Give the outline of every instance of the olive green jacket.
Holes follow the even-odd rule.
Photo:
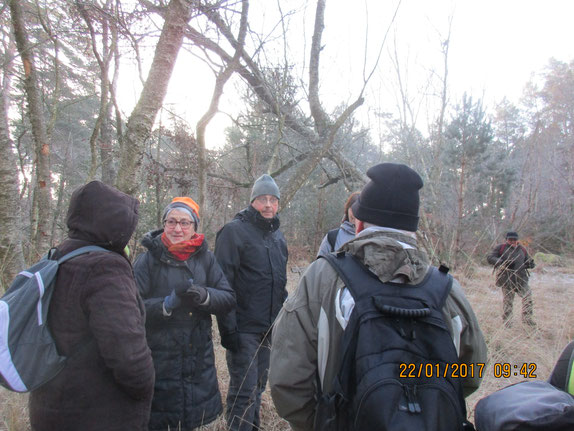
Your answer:
[[[274,326],[269,379],[272,397],[279,415],[288,421],[294,430],[312,430],[315,411],[318,377],[324,393],[331,390],[331,384],[339,366],[338,351],[344,328],[350,314],[349,300],[354,303],[338,274],[325,259],[318,259],[307,268],[296,291],[286,300]],[[416,240],[404,232],[376,227],[364,231],[354,239],[345,244],[342,248],[359,259],[367,266],[384,282],[390,281],[417,284],[421,282],[429,269],[428,255],[416,247]],[[451,292],[443,309],[445,320],[462,363],[486,363],[487,348],[475,315],[458,282],[454,280]],[[474,378],[468,378],[463,381],[465,396],[477,389],[481,381],[475,373]]]

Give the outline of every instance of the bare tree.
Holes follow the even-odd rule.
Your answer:
[[[75,4],[82,18],[86,24],[91,40],[92,51],[100,69],[100,103],[98,115],[90,139],[91,163],[88,178],[95,178],[97,168],[101,165],[101,174],[103,183],[113,184],[115,175],[112,162],[112,122],[111,118],[113,105],[111,98],[115,93],[110,78],[111,61],[115,61],[116,68],[119,62],[117,47],[118,41],[118,31],[114,16],[114,1],[108,0],[101,6],[94,3],[89,11],[89,3],[76,0]],[[100,30],[95,29],[94,21],[99,24]],[[101,47],[98,46],[98,41],[101,41]],[[97,163],[99,158],[102,163]]]
[[[207,193],[207,183],[208,167],[206,151],[205,133],[208,125],[218,111],[219,101],[223,93],[224,86],[235,71],[239,63],[245,43],[245,39],[247,31],[249,3],[249,0],[241,0],[242,8],[238,38],[238,43],[235,49],[235,53],[232,58],[221,71],[217,73],[216,80],[212,95],[210,106],[198,122],[196,128],[196,136],[198,148],[199,163],[198,170],[199,200],[199,205],[206,213]]]
[[[269,172],[272,176],[285,171],[284,166],[292,166],[295,170],[282,189],[282,206],[287,205],[293,198],[295,194],[308,179],[312,172],[333,148],[336,134],[344,123],[363,102],[363,92],[369,78],[366,78],[363,87],[355,101],[346,107],[342,113],[333,118],[326,112],[322,106],[319,95],[321,41],[324,28],[324,16],[326,0],[317,0],[314,30],[310,55],[309,86],[309,93],[308,100],[313,122],[311,127],[300,117],[294,114],[291,107],[276,103],[276,98],[272,90],[273,86],[265,81],[266,74],[261,69],[254,60],[254,56],[245,50],[241,50],[241,62],[237,67],[237,72],[248,84],[261,101],[267,106],[268,110],[280,118],[283,125],[297,134],[309,144],[307,151],[275,170]],[[187,35],[196,45],[215,53],[228,64],[232,63],[234,57],[227,53],[220,43],[208,39],[199,31],[190,26]],[[208,8],[203,11],[235,50],[239,46],[239,42],[234,36],[229,26],[221,17],[217,10],[213,8]],[[356,170],[347,170],[347,174],[358,175],[362,182],[365,176]],[[343,154],[338,154],[338,159],[344,158]]]
[[[28,104],[28,112],[35,143],[35,177],[34,202],[32,220],[33,243],[38,254],[42,253],[49,247],[50,217],[50,188],[51,184],[50,171],[50,147],[47,135],[42,104],[42,98],[36,66],[34,58],[35,47],[30,43],[23,14],[22,2],[15,0],[10,0],[10,7],[12,22],[17,46],[24,69],[24,83]]]
[[[13,67],[13,59],[16,53],[16,49],[11,33],[1,33],[4,62],[2,70],[2,85],[0,97],[0,224],[2,228],[0,232],[0,293],[7,286],[9,282],[24,265],[24,261],[22,249],[22,217],[19,206],[18,173],[13,141],[9,129],[8,114],[12,87]]]
[[[170,0],[165,15],[165,20],[155,52],[150,71],[139,99],[127,122],[126,131],[121,142],[119,171],[115,185],[121,190],[129,194],[134,194],[139,186],[140,173],[139,169],[141,165],[143,156],[143,145],[150,134],[158,112],[161,108],[178,53],[181,47],[186,27],[191,15],[193,3],[185,0]]]

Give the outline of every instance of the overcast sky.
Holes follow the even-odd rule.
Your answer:
[[[450,58],[452,81],[457,91],[467,91],[480,95],[483,91],[487,100],[500,99],[504,96],[514,100],[521,95],[523,87],[529,79],[531,74],[540,72],[547,64],[550,56],[562,61],[574,61],[574,26],[572,22],[574,15],[574,0],[480,0],[439,1],[405,0],[401,7],[406,5],[403,16],[414,16],[419,9],[439,26],[444,18],[440,17],[452,13],[453,19]],[[430,7],[442,3],[442,8]],[[417,44],[416,36],[411,43]]]
[[[432,71],[442,73],[441,41],[448,34],[449,20],[452,16],[449,57],[449,85],[451,104],[457,103],[465,91],[476,98],[483,98],[486,105],[491,107],[505,97],[517,104],[524,86],[534,73],[540,73],[552,57],[565,62],[574,61],[574,0],[386,0],[327,0],[321,64],[321,94],[327,109],[356,98],[361,87],[363,74],[363,61],[367,52],[367,72],[372,69],[383,38],[387,34],[379,65],[368,86],[362,116],[373,110],[393,111],[396,105],[397,89],[396,75],[392,70],[392,58],[395,45],[404,83],[413,102],[419,102]],[[191,62],[188,55],[181,53],[166,102],[193,125],[208,106],[211,94],[210,73],[199,63]],[[288,43],[290,59],[298,64],[298,73],[305,79],[315,10],[314,0],[279,0],[282,10],[298,9],[299,13],[291,17],[288,26]],[[251,0],[250,24],[253,31],[267,31],[277,24],[277,0]],[[230,121],[223,115],[218,115],[207,130],[208,142],[223,140],[222,130]],[[234,113],[230,102],[236,98],[236,87],[228,84],[220,109]],[[133,98],[139,96],[136,80],[131,80],[122,90]],[[281,56],[282,43],[278,43],[276,50]],[[398,5],[398,12],[391,26],[391,22]]]
[[[459,100],[463,92],[484,98],[486,104],[492,105],[505,97],[517,103],[524,86],[533,73],[540,73],[551,57],[566,62],[574,61],[574,0],[480,0],[402,0],[381,58],[378,77],[373,79],[372,90],[391,93],[396,92],[396,78],[391,71],[391,57],[395,41],[403,75],[412,97],[421,90],[432,70],[443,71],[440,41],[447,36],[449,20],[452,16],[449,57],[449,84],[452,101]],[[372,57],[380,35],[388,26],[399,1],[358,0],[354,9],[349,11],[346,0],[327,0],[326,33],[335,38],[343,51],[333,55],[333,62],[351,58],[348,68],[356,67],[368,31],[369,53]],[[340,65],[339,89],[347,76],[357,75]],[[355,40],[348,47],[345,40]]]

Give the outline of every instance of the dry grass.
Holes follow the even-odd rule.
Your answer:
[[[30,429],[29,424],[27,410],[27,394],[16,394],[0,388],[0,430],[5,431],[22,431]]]
[[[538,326],[536,330],[532,331],[522,325],[520,318],[520,299],[515,297],[513,327],[507,328],[502,327],[502,293],[494,284],[491,268],[479,268],[472,279],[460,280],[480,322],[489,350],[489,358],[482,384],[478,391],[467,399],[469,410],[472,411],[477,401],[486,395],[507,385],[524,380],[522,376],[513,376],[507,379],[494,377],[493,363],[507,363],[519,366],[524,363],[536,364],[537,379],[544,380],[548,378],[559,355],[568,342],[574,340],[574,316],[571,312],[574,306],[574,298],[566,292],[574,282],[574,266],[562,268],[553,267],[534,271],[530,279],[534,300],[534,316]]]
[[[530,283],[533,291],[535,310],[535,317],[539,328],[531,332],[520,323],[520,299],[515,300],[514,326],[509,329],[503,328],[501,322],[502,296],[500,290],[494,286],[491,268],[483,267],[474,267],[471,276],[455,275],[462,284],[479,320],[489,347],[489,361],[484,371],[484,380],[479,390],[467,399],[469,412],[472,412],[477,401],[486,395],[509,384],[523,380],[523,376],[513,376],[507,379],[494,377],[493,363],[508,363],[519,366],[524,363],[535,363],[537,379],[547,379],[557,358],[566,344],[574,339],[574,316],[571,311],[574,307],[574,296],[568,294],[568,290],[574,283],[574,263],[564,267],[554,267],[538,268],[533,272]],[[27,396],[0,390],[0,431],[24,431],[29,429],[26,404]],[[268,431],[281,431],[290,429],[285,421],[279,418],[275,412],[268,390],[263,396],[261,412],[262,429]],[[228,380],[224,350],[216,339],[216,364],[219,374],[221,391],[224,399],[227,390]],[[201,428],[204,431],[222,431],[226,429],[225,421],[221,418]],[[299,273],[289,271],[289,290],[293,291],[298,281]],[[291,266],[305,267],[305,262],[299,262]],[[215,329],[215,338],[219,337]]]

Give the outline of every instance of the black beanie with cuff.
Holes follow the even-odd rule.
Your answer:
[[[358,199],[352,207],[353,213],[359,220],[379,226],[415,232],[418,228],[420,199],[419,191],[423,186],[423,181],[418,173],[404,164],[388,163],[382,163],[372,167],[366,172],[371,181],[364,186]]]

